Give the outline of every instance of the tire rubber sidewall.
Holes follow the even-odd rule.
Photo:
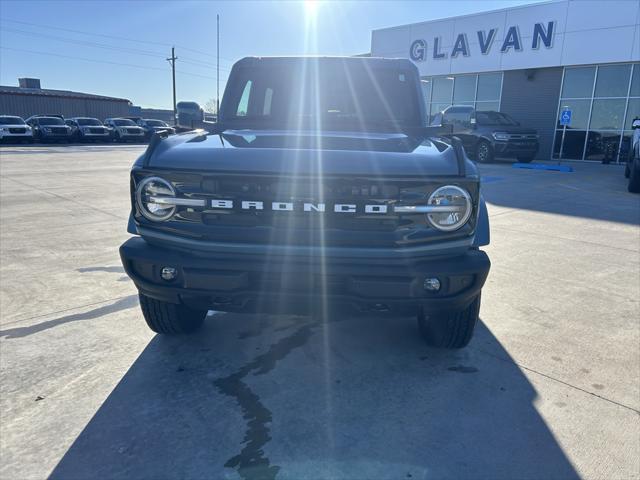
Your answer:
[[[431,314],[427,314],[422,311],[418,312],[418,326],[421,334],[426,343],[430,346],[438,348],[457,349],[465,347],[470,341],[473,335],[474,330],[478,320],[481,300],[481,296],[479,293],[465,309],[458,311],[446,311],[439,313]]]

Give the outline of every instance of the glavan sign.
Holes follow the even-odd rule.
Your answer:
[[[450,52],[445,51],[442,46],[440,37],[433,37],[432,49],[428,49],[428,43],[423,39],[417,39],[412,42],[410,49],[410,58],[417,62],[426,61],[429,56],[436,60],[448,58],[455,58],[461,55],[468,58],[471,54],[467,33],[459,33]],[[547,48],[552,48],[556,22],[552,21],[546,24],[542,23],[534,23],[533,28],[530,48],[536,50],[543,46]],[[500,53],[507,53],[512,49],[516,51],[522,51],[524,46],[519,26],[509,26],[500,47]],[[475,32],[477,36],[479,51],[484,55],[489,54],[494,44],[498,28],[492,28],[488,30],[479,30]]]

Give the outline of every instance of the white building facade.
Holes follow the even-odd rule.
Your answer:
[[[526,126],[536,128],[540,136],[540,159],[558,158],[562,134],[558,114],[566,108],[572,111],[571,125],[567,129],[563,151],[563,159],[619,161],[629,149],[632,119],[640,116],[640,0],[562,0],[376,30],[372,32],[371,56],[410,58],[419,68],[428,112],[433,115],[450,105],[472,105],[478,110],[498,110],[508,114]]]

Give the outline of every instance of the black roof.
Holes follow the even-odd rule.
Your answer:
[[[403,58],[362,57],[344,56],[276,56],[270,57],[245,57],[236,62],[236,65],[251,65],[268,64],[283,65],[300,64],[312,61],[317,64],[345,63],[364,64],[381,68],[387,67],[390,68],[395,68],[399,66],[408,67],[415,67],[413,63],[409,59]]]
[[[0,86],[0,94],[27,95],[51,97],[74,98],[92,100],[113,101],[132,103],[128,99],[91,94],[86,93],[62,90],[46,89],[26,88],[11,86]]]

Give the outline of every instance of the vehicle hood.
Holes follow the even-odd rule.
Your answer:
[[[226,131],[218,136],[199,131],[171,136],[155,144],[151,144],[139,161],[152,168],[181,170],[212,171],[229,173],[317,175],[359,175],[378,176],[383,172],[385,176],[450,176],[458,174],[457,159],[452,148],[440,141],[427,139],[420,144],[403,134],[344,132],[324,132],[320,133],[245,130],[241,131]],[[477,175],[474,164],[467,160],[466,165],[467,175]]]
[[[1,122],[0,123],[0,128],[32,128],[26,124],[5,124]]]

